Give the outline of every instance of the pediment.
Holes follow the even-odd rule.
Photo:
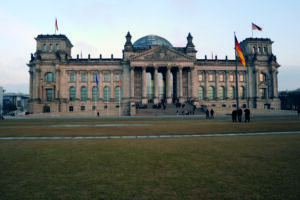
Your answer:
[[[149,50],[142,53],[138,55],[134,56],[130,58],[130,61],[191,61],[195,60],[191,57],[184,54],[169,47],[165,46],[160,46],[156,47],[153,47]]]

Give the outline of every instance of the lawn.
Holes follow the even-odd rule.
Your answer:
[[[0,140],[0,199],[273,199],[300,199],[300,134],[294,134],[284,135],[249,136],[190,138],[152,139],[53,140]],[[109,124],[115,123],[124,124],[153,124],[149,126],[135,127],[104,127],[62,128],[58,134],[55,127],[46,127],[50,124],[99,124],[100,122],[87,119],[80,122],[73,120],[63,120],[56,121],[52,120],[9,120],[2,122],[0,128],[1,136],[6,135],[6,130],[11,130],[10,134],[16,135],[31,135],[26,130],[40,130],[44,132],[38,134],[38,131],[32,134],[39,135],[70,135],[82,133],[82,135],[95,134],[105,135],[105,130],[110,134],[122,128],[124,135],[143,134],[144,129],[150,129],[147,134],[152,131],[156,134],[163,130],[168,131],[167,127],[175,131],[179,129],[185,133],[197,133],[198,128],[206,130],[205,133],[216,131],[228,133],[237,128],[246,131],[250,126],[252,131],[271,130],[277,130],[283,126],[288,129],[299,130],[297,121],[289,120],[285,123],[281,120],[270,121],[262,120],[248,124],[234,124],[223,121],[187,120],[183,121],[139,120],[133,122],[129,120],[117,121],[104,120],[100,123]],[[142,128],[132,133],[135,128]],[[23,126],[32,126],[27,129]],[[41,126],[37,129],[33,126]],[[121,129],[117,134],[122,133]],[[110,132],[110,128],[114,130]]]

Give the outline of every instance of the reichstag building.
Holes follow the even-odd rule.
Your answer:
[[[104,115],[135,115],[136,111],[135,105],[150,105],[164,102],[168,105],[177,102],[194,105],[198,108],[214,107],[215,110],[222,109],[233,110],[236,106],[236,92],[235,60],[230,60],[226,57],[222,59],[216,57],[208,59],[206,55],[202,60],[197,58],[192,35],[188,33],[186,47],[174,47],[167,39],[154,35],[149,35],[141,38],[132,43],[129,31],[126,36],[122,58],[114,58],[112,54],[110,58],[102,58],[101,54],[96,58],[81,58],[78,54],[75,58],[71,56],[72,42],[64,35],[39,35],[35,38],[37,47],[28,64],[30,77],[30,89],[29,112],[34,114],[47,113],[66,115],[94,115],[96,111]],[[247,38],[240,43],[246,62],[246,68],[238,61],[238,91],[240,106],[255,109],[280,109],[280,101],[278,97],[278,70],[280,66],[272,52],[272,41],[267,38]]]

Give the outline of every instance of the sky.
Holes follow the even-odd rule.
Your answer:
[[[57,18],[59,30],[57,34],[65,34],[70,40],[74,46],[72,50],[72,58],[82,52],[83,58],[90,54],[92,58],[98,58],[101,52],[103,58],[110,57],[112,53],[115,58],[122,58],[122,52],[125,42],[125,35],[130,31],[133,42],[142,37],[151,34],[158,35],[165,38],[177,47],[185,47],[187,42],[186,38],[189,32],[192,34],[197,53],[197,58],[201,59],[206,55],[210,58],[212,54],[223,60],[227,55],[229,59],[234,59],[234,31],[239,41],[252,36],[251,22],[263,28],[263,31],[253,31],[253,36],[260,38],[270,38],[273,42],[273,54],[277,56],[277,61],[280,65],[278,77],[279,91],[286,90],[292,90],[300,88],[300,58],[299,54],[300,38],[300,0],[271,0],[253,0],[249,1],[233,0],[124,0],[74,0],[70,1],[66,0],[37,1],[29,0],[1,1],[0,14],[0,43],[0,85],[8,92],[16,92],[29,93],[29,76],[27,63],[30,59],[30,54],[35,52],[36,46],[35,37],[40,34],[55,34],[55,18]]]

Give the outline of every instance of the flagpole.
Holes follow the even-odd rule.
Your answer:
[[[238,88],[238,78],[237,73],[238,75],[237,70],[237,57],[236,44],[234,48],[235,50],[235,69],[236,83],[236,105],[238,110],[239,108],[239,103]],[[235,31],[234,33],[234,42],[236,37],[235,35]]]

